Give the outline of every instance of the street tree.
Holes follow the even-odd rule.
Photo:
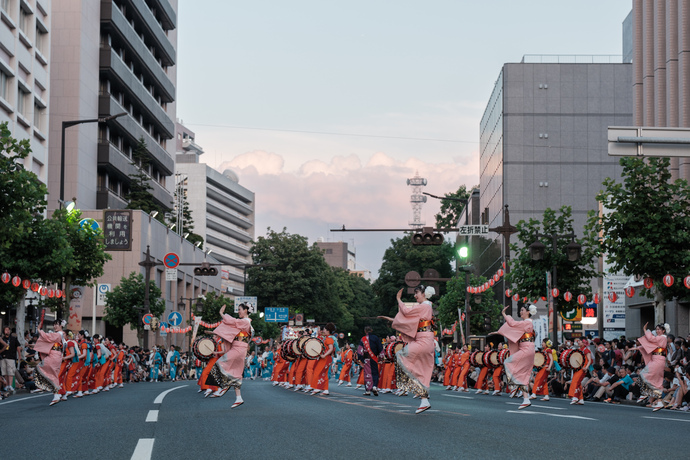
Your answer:
[[[288,233],[285,228],[279,233],[268,228],[267,235],[258,237],[253,245],[251,253],[253,263],[260,266],[248,267],[247,272],[247,280],[246,287],[247,295],[258,297],[258,303],[261,310],[267,307],[289,307],[292,313],[304,313],[306,318],[312,318],[319,322],[333,321],[335,324],[345,318],[345,312],[334,290],[335,276],[332,270],[325,261],[320,249],[315,244],[309,247],[307,238],[301,235]]]
[[[518,242],[511,244],[511,249],[516,255],[511,261],[510,273],[505,277],[512,289],[513,293],[533,301],[547,296],[546,274],[551,272],[555,265],[557,274],[556,287],[561,292],[556,305],[562,310],[571,310],[578,307],[577,294],[592,295],[591,280],[598,275],[595,265],[597,261],[596,255],[597,245],[596,234],[586,231],[583,237],[573,239],[582,246],[581,257],[576,261],[569,261],[566,252],[566,245],[572,242],[570,238],[557,238],[556,243],[556,252],[553,251],[553,240],[548,235],[566,235],[574,232],[571,206],[563,206],[557,211],[547,208],[541,221],[531,218],[527,221],[521,220],[516,226],[518,230],[517,236]],[[537,232],[542,235],[539,239],[546,247],[543,259],[539,261],[532,260],[528,247],[537,240]],[[568,291],[574,295],[569,303],[564,299],[563,294]]]
[[[459,224],[459,219],[463,212],[470,194],[467,190],[465,185],[461,185],[456,192],[446,193],[441,200],[441,207],[439,212],[435,217],[437,228],[452,228]]]
[[[106,305],[104,309],[104,320],[116,327],[123,327],[128,325],[137,332],[139,345],[143,347],[144,325],[141,319],[144,313],[145,285],[144,276],[140,273],[133,272],[127,277],[123,277],[118,285],[106,294]],[[161,297],[163,292],[153,281],[149,281],[149,312],[155,317],[159,317],[165,312],[165,302]]]
[[[611,265],[611,272],[645,276],[653,280],[654,286],[650,289],[641,288],[641,294],[652,299],[655,310],[655,323],[665,323],[665,302],[669,299],[689,300],[690,291],[684,287],[683,280],[688,274],[690,263],[690,191],[687,181],[679,179],[674,181],[670,174],[670,158],[648,158],[624,157],[619,160],[623,168],[622,183],[607,177],[603,184],[603,189],[597,196],[604,209],[603,214],[589,213],[589,229],[602,233],[598,254],[604,254]],[[662,280],[666,274],[674,275],[676,282],[667,287]]]

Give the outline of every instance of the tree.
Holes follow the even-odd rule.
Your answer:
[[[422,275],[426,270],[431,269],[437,270],[441,278],[450,278],[453,273],[450,262],[453,258],[453,246],[446,242],[437,246],[416,246],[411,244],[410,235],[391,240],[391,246],[385,251],[378,279],[373,283],[372,288],[376,296],[378,315],[393,316],[397,313],[396,293],[405,286],[404,282],[405,276],[409,271],[415,271]],[[445,283],[441,282],[435,296],[443,295],[445,288]],[[403,301],[414,301],[413,297],[405,288]],[[439,297],[433,297],[432,302],[437,302]],[[385,332],[389,329],[382,329],[377,332]],[[421,283],[428,284],[425,280]]]
[[[192,214],[181,184],[178,184],[175,190],[175,200],[176,206],[181,206],[182,228],[178,225],[178,212],[177,208],[170,221],[178,226],[180,235],[187,235],[185,238],[193,244],[201,241],[200,249],[203,249],[204,239],[202,236],[193,232],[194,224]]]
[[[619,160],[623,168],[623,183],[619,183],[608,177],[603,184],[604,189],[596,196],[605,209],[602,216],[590,212],[588,227],[594,231],[603,233],[598,254],[605,254],[613,272],[648,277],[654,280],[654,287],[650,289],[641,288],[641,295],[654,299],[656,324],[665,322],[664,312],[666,299],[676,298],[684,300],[690,297],[681,280],[687,275],[690,264],[690,218],[690,191],[685,180],[671,181],[670,158],[648,158],[624,157]],[[661,279],[667,274],[673,275],[677,281],[670,287],[665,286]]]
[[[122,327],[129,325],[132,329],[136,329],[139,345],[143,347],[144,327],[141,318],[144,313],[145,283],[142,273],[131,272],[129,277],[123,277],[118,285],[106,294],[106,306],[104,310],[104,320],[116,327]],[[149,312],[155,317],[159,317],[165,312],[165,301],[161,298],[162,292],[154,281],[149,281]]]
[[[522,220],[517,224],[519,242],[511,244],[511,250],[517,254],[511,262],[510,272],[506,277],[509,284],[513,286],[513,292],[531,300],[537,300],[547,295],[546,274],[555,265],[557,272],[557,287],[562,294],[569,290],[573,295],[573,299],[567,303],[562,295],[557,299],[561,310],[571,310],[578,307],[577,294],[591,295],[591,280],[599,274],[595,269],[597,243],[595,234],[586,232],[583,238],[575,238],[576,242],[582,246],[582,253],[579,260],[572,262],[568,260],[565,249],[566,245],[571,242],[571,238],[557,238],[556,243],[556,252],[553,251],[553,240],[547,235],[565,235],[574,232],[573,228],[572,209],[568,206],[563,206],[557,212],[549,208],[545,209],[542,222],[531,218],[528,223]],[[537,232],[543,235],[539,240],[544,244],[546,248],[543,260],[533,261],[529,252],[529,245],[536,241]]]
[[[309,247],[307,238],[300,235],[287,233],[285,228],[279,233],[269,229],[266,237],[260,237],[254,242],[251,253],[254,264],[266,266],[248,268],[246,288],[248,295],[257,296],[260,309],[268,307],[289,307],[291,312],[305,314],[307,318],[312,318],[319,322],[332,321],[336,324],[344,318],[345,312],[334,290],[335,276],[332,269],[328,266],[320,250],[315,244]]]
[[[440,212],[435,216],[437,228],[451,228],[457,225],[466,205],[468,199],[469,200],[470,194],[466,189],[466,185],[461,185],[456,192],[450,193],[446,193],[441,201],[441,205]],[[464,202],[458,200],[465,200]]]
[[[164,216],[159,207],[155,202],[151,191],[153,188],[149,182],[151,178],[147,173],[150,162],[147,150],[147,146],[143,137],[141,137],[132,155],[133,160],[138,170],[138,172],[130,176],[131,181],[129,185],[129,191],[126,195],[127,205],[127,209],[138,209],[150,214],[152,211],[159,211],[156,217],[160,222],[164,222]]]

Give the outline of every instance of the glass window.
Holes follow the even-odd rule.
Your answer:
[[[24,9],[20,8],[19,23],[19,27],[22,31],[23,32],[28,35],[28,28],[30,21],[30,14],[25,11]]]
[[[2,0],[0,3],[0,7],[9,15],[10,11],[10,0]]]
[[[18,90],[18,92],[17,109],[20,114],[26,118],[27,100],[30,94],[20,87]]]
[[[0,72],[0,95],[3,99],[7,100],[9,96],[9,83],[10,77],[6,74],[4,72]]]
[[[34,127],[40,131],[43,131],[43,121],[45,110],[45,108],[43,108],[37,104],[35,102],[34,107],[34,122],[33,120]]]
[[[36,27],[36,32],[35,41],[36,47],[41,54],[46,55],[46,46],[48,42],[48,34],[42,30],[38,27]]]

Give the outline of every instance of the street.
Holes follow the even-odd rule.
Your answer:
[[[18,459],[33,455],[43,459],[57,459],[87,457],[96,459],[273,458],[430,458],[555,458],[604,455],[614,451],[616,457],[642,458],[656,456],[686,458],[690,413],[663,410],[655,413],[644,407],[591,403],[572,407],[567,399],[535,400],[530,408],[518,412],[520,400],[470,393],[450,392],[435,384],[431,390],[432,409],[415,416],[418,400],[389,394],[367,397],[353,387],[338,387],[331,381],[331,396],[312,396],[275,387],[264,381],[245,381],[242,390],[244,405],[230,410],[234,397],[231,393],[219,399],[203,398],[194,381],[131,384],[109,392],[48,406],[51,395],[16,395],[0,403],[2,420],[3,459]]]

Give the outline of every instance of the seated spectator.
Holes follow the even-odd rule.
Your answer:
[[[614,383],[618,380],[618,376],[616,374],[616,369],[613,367],[609,367],[606,372],[606,374],[600,379],[597,390],[591,400],[596,401],[601,401],[610,385]]]
[[[24,383],[23,384],[24,389],[28,390],[33,393],[41,391],[36,386],[33,375],[33,370],[28,367],[27,361],[23,360],[20,363],[18,371],[22,378]]]
[[[614,383],[609,380],[610,384],[606,392],[609,397],[604,401],[610,403],[619,404],[622,400],[627,398],[628,393],[630,393],[633,381],[625,367],[621,367],[617,372],[617,379]]]

